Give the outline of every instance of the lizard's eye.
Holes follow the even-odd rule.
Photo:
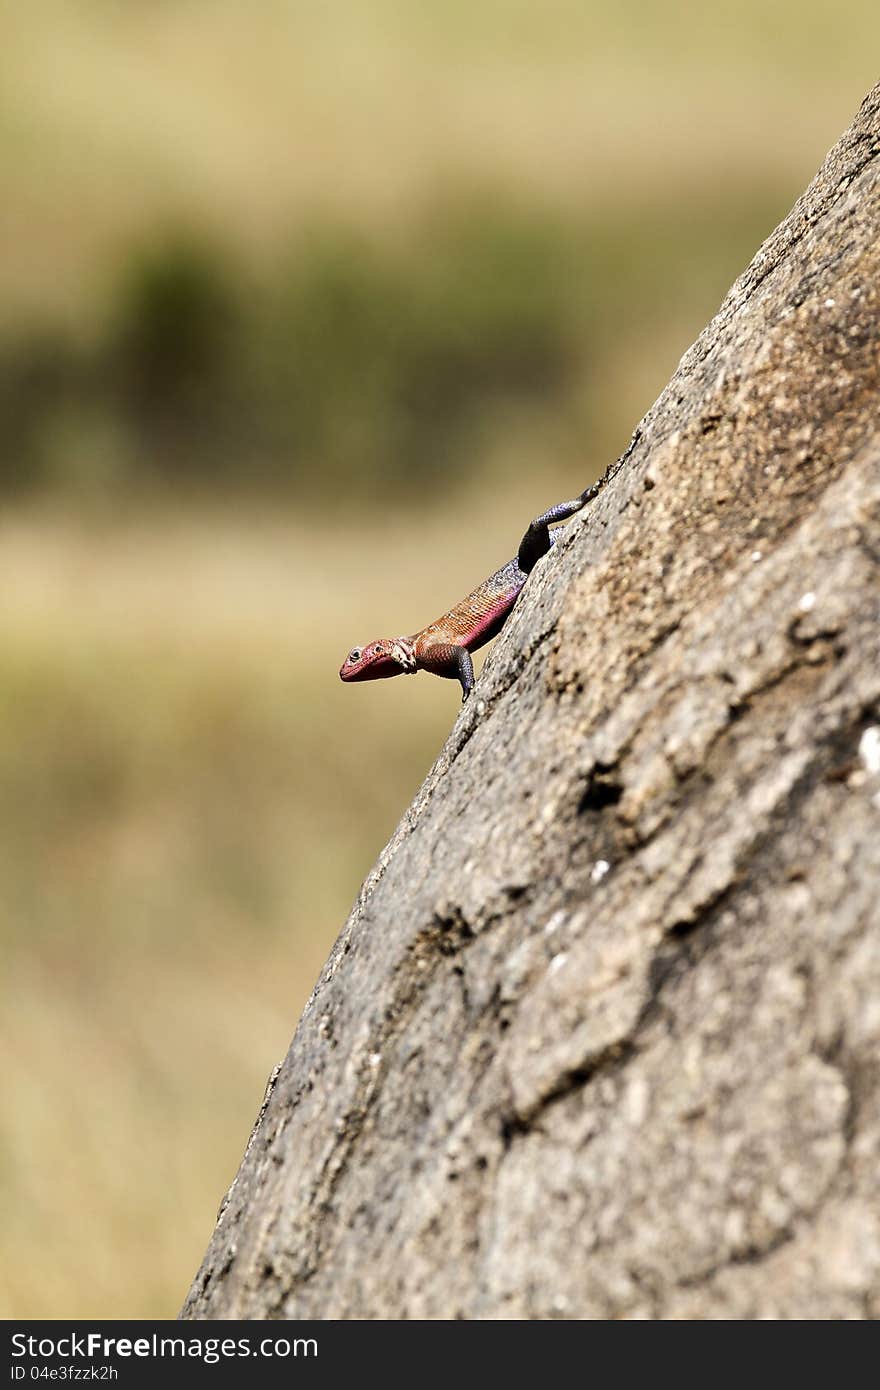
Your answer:
[[[350,663],[354,664],[360,660],[361,656],[361,649],[356,648],[351,651],[348,659]]]

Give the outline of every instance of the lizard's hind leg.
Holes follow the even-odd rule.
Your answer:
[[[597,483],[589,486],[578,498],[558,504],[543,513],[531,522],[520,543],[517,559],[518,566],[525,574],[529,574],[539,559],[548,552],[552,544],[550,530],[550,526],[568,519],[594,498],[600,490],[601,484]]]

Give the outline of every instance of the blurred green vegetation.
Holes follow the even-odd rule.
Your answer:
[[[95,428],[113,442],[92,485],[122,491],[156,483],[195,488],[337,493],[341,485],[364,497],[387,497],[394,488],[418,490],[464,466],[467,429],[491,396],[528,397],[559,395],[576,362],[576,307],[566,292],[569,247],[546,227],[487,213],[451,222],[417,246],[390,249],[340,226],[310,232],[269,284],[258,285],[219,253],[191,237],[168,238],[127,262],[96,340],[85,346],[46,331],[7,343],[0,431],[10,443],[4,480],[12,487],[63,485],[72,458],[92,457]]]
[[[0,1312],[13,1317],[172,1316],[180,1304],[244,1147],[268,1072],[285,1051],[302,1005],[363,877],[418,785],[458,709],[454,685],[426,678],[343,688],[335,672],[355,641],[419,628],[509,555],[530,516],[594,478],[617,453],[731,283],[798,194],[874,79],[880,12],[873,0],[749,0],[719,12],[693,0],[551,1],[343,0],[306,8],[283,0],[175,0],[174,6],[47,0],[4,8],[0,23],[0,928],[4,955],[0,1017]]]
[[[388,504],[455,486],[463,474],[482,467],[481,442],[508,413],[553,415],[572,441],[591,437],[598,425],[620,448],[633,421],[609,417],[605,371],[593,370],[599,355],[649,370],[670,322],[677,323],[719,289],[718,265],[742,266],[784,208],[778,195],[752,188],[721,212],[715,200],[655,207],[649,220],[565,217],[485,198],[445,205],[402,242],[327,223],[304,231],[281,265],[261,278],[205,239],[171,234],[128,256],[87,343],[60,328],[20,329],[0,347],[0,432],[7,443],[0,464],[0,486],[16,494],[63,490],[107,497],[173,489],[177,494],[282,493]]]

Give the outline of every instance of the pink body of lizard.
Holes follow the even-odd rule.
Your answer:
[[[348,682],[385,678],[400,674],[415,674],[419,669],[461,681],[464,700],[468,698],[475,682],[470,654],[497,635],[517,600],[535,563],[550,549],[559,531],[551,529],[552,523],[567,519],[594,497],[601,488],[601,483],[587,488],[578,498],[553,507],[533,521],[523,537],[517,556],[490,576],[447,613],[412,636],[377,639],[350,652],[340,671],[341,680]]]

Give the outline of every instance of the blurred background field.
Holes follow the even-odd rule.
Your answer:
[[[321,6],[200,0],[145,6],[116,0],[7,5],[0,16],[0,905],[3,960],[0,1024],[0,1314],[10,1317],[174,1316],[195,1270],[274,1065],[360,883],[437,752],[458,708],[455,686],[426,678],[343,688],[335,672],[354,642],[421,627],[510,554],[529,516],[586,485],[615,456],[736,275],[796,197],[874,79],[880,12],[869,0],[704,5],[505,0],[333,0]]]

